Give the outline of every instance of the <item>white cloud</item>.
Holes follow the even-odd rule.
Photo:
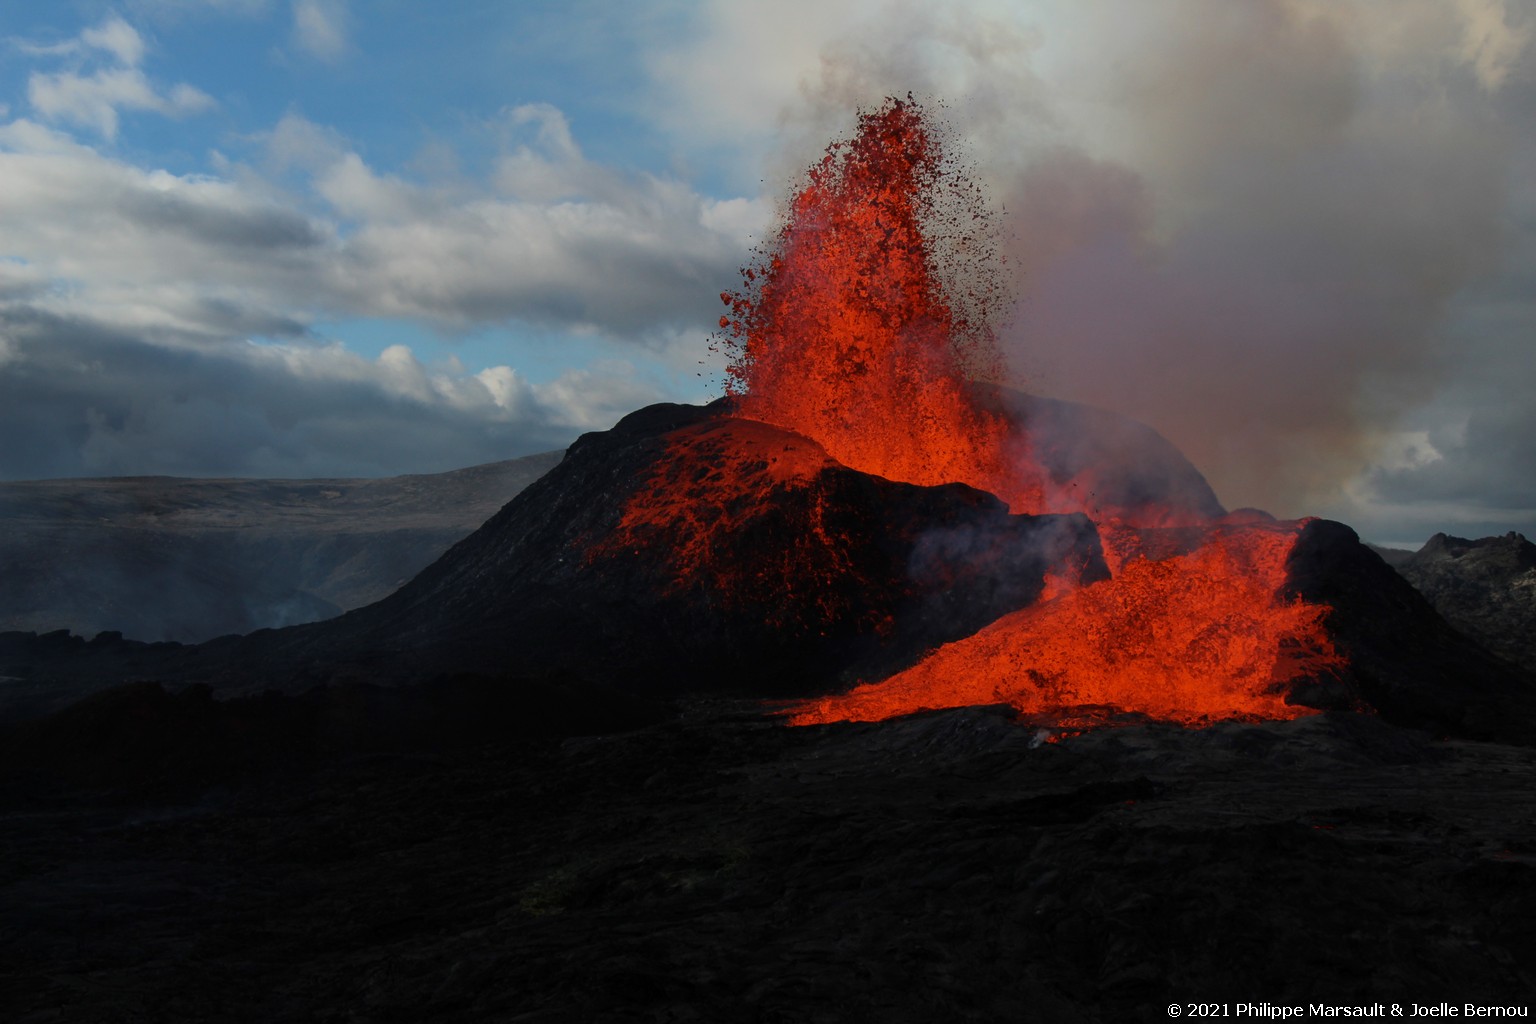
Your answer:
[[[1393,430],[1379,442],[1376,468],[1388,472],[1421,469],[1444,460],[1445,455],[1435,444],[1429,430]],[[1460,431],[1460,443],[1465,443],[1465,424]]]
[[[765,238],[772,225],[773,205],[771,201],[763,197],[749,199],[739,197],[725,200],[714,200],[706,202],[700,219],[706,228],[735,240],[743,253],[747,252],[751,245]]]
[[[294,0],[292,9],[293,17],[293,43],[300,49],[321,60],[335,60],[346,52],[348,45],[347,32],[349,17],[345,0]]]
[[[23,257],[34,273],[65,286],[51,301],[75,313],[176,330],[216,334],[226,329],[231,309],[268,310],[275,317],[312,303],[313,290],[302,284],[315,270],[309,263],[331,240],[324,224],[226,180],[145,170],[107,158],[55,131],[24,120],[0,126],[0,203],[12,212],[7,216],[6,254]]]
[[[512,149],[496,162],[493,192],[464,185],[436,187],[377,173],[333,136],[290,116],[271,137],[276,161],[285,166],[302,164],[311,172],[315,192],[346,225],[344,249],[326,275],[338,304],[374,315],[412,317],[455,328],[509,319],[630,336],[679,323],[709,324],[710,299],[730,280],[741,255],[739,230],[750,218],[748,210],[734,206],[725,211],[675,180],[622,175],[586,160],[560,111],[542,104],[513,110],[504,123],[531,136],[509,139]]]
[[[509,366],[502,365],[486,368],[474,376],[484,386],[497,406],[514,416],[524,413],[533,399],[531,386],[525,378]]]
[[[498,160],[494,178],[498,189],[508,195],[527,200],[548,201],[563,199],[591,190],[595,177],[603,177],[607,173],[587,165],[572,135],[564,114],[549,103],[523,104],[507,112],[504,119],[510,142],[515,142],[515,148]],[[525,137],[530,126],[533,134],[532,140]]]
[[[634,338],[687,324],[707,331],[717,291],[731,283],[742,254],[740,235],[755,207],[707,201],[677,181],[615,174],[566,151],[565,163],[543,165],[539,173],[563,171],[580,189],[556,201],[526,199],[461,182],[441,187],[378,173],[333,134],[290,116],[269,137],[274,166],[307,170],[308,202],[284,194],[251,168],[230,164],[228,177],[214,178],[146,171],[103,156],[57,132],[23,119],[0,127],[0,201],[10,206],[6,244],[50,280],[68,282],[67,296],[57,299],[74,312],[191,337],[217,337],[235,328],[296,331],[316,316],[404,316],[451,330],[515,321]]]
[[[1464,22],[1460,56],[1471,65],[1484,88],[1493,92],[1500,88],[1531,42],[1532,28],[1529,8],[1526,9],[1527,23],[1522,25],[1510,25],[1509,12],[1504,0],[1457,0],[1456,7]]]
[[[661,400],[666,397],[637,377],[634,367],[628,361],[610,360],[564,373],[550,383],[533,387],[536,401],[550,411],[550,421],[581,430],[606,429],[627,413]]]
[[[216,106],[213,98],[187,83],[178,83],[165,92],[156,88],[139,67],[145,55],[145,43],[137,31],[119,16],[113,14],[98,25],[86,29],[75,39],[55,47],[31,47],[31,52],[49,55],[103,53],[115,59],[115,66],[98,69],[88,74],[75,69],[55,73],[35,72],[29,76],[27,92],[30,105],[42,118],[91,128],[108,140],[115,138],[119,127],[119,111],[126,110],[153,112],[172,117],[187,116]]]
[[[150,111],[173,117],[181,117],[211,108],[216,104],[208,95],[185,83],[174,86],[167,95],[156,92],[142,72],[134,68],[102,69],[89,76],[35,73],[28,80],[28,97],[31,105],[43,118],[77,124],[94,129],[106,139],[116,138],[120,110]]]
[[[297,168],[312,173],[321,171],[342,159],[348,152],[346,140],[338,133],[292,113],[284,116],[263,139],[266,159],[265,169],[277,175]]]
[[[137,31],[119,16],[111,15],[100,24],[84,30],[78,38],[84,46],[111,53],[125,66],[133,67],[141,64],[145,51],[145,44]]]

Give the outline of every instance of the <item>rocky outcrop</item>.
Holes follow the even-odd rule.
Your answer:
[[[805,437],[739,417],[725,400],[708,407],[657,405],[633,413],[610,430],[582,436],[553,468],[395,594],[332,620],[187,646],[55,634],[0,634],[0,676],[7,676],[0,717],[46,713],[93,689],[148,678],[176,687],[201,683],[226,696],[327,686],[409,686],[452,675],[524,679],[563,674],[618,691],[645,696],[702,693],[763,697],[818,694],[896,672],[943,643],[969,636],[999,617],[1037,601],[1050,577],[1091,581],[1107,574],[1097,530],[1085,515],[1011,515],[999,498],[960,484],[921,488],[850,470]],[[1295,595],[1330,606],[1327,632],[1351,663],[1337,678],[1308,679],[1291,701],[1315,707],[1372,708],[1397,722],[1457,735],[1532,740],[1531,683],[1443,621],[1421,596],[1342,524],[1316,521],[1305,529],[1292,554],[1289,585]],[[1105,499],[1123,508],[1168,500],[1197,518],[1220,508],[1201,477],[1156,435],[1063,403],[1015,397],[1027,423],[1075,424],[1086,436],[1055,455],[1050,472],[1064,482],[1098,473]],[[1141,548],[1174,551],[1198,542],[1201,526],[1145,531]],[[1123,458],[1124,480],[1094,460]],[[1218,522],[1242,524],[1258,514],[1239,511]]]
[[[1450,626],[1425,597],[1360,541],[1352,529],[1337,522],[1315,519],[1303,530],[1288,562],[1290,590],[1298,596],[1330,606],[1325,628],[1349,664],[1332,686],[1324,680],[1304,704],[1342,707],[1357,699],[1395,721],[1456,734],[1536,743],[1536,682]]]
[[[1503,536],[1469,540],[1437,532],[1421,549],[1396,563],[1397,570],[1414,585],[1448,622],[1500,656],[1536,674],[1536,545],[1517,532],[1510,532]]]

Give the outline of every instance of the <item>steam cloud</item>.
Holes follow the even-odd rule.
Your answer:
[[[851,109],[910,89],[943,99],[1001,207],[1020,303],[1003,336],[1014,371],[1030,390],[1103,406],[1153,424],[1204,470],[1227,506],[1257,505],[1283,515],[1328,514],[1349,520],[1375,539],[1412,541],[1432,529],[1529,529],[1536,523],[1535,416],[1524,396],[1536,382],[1529,346],[1536,318],[1511,300],[1536,291],[1536,247],[1529,221],[1536,202],[1536,144],[1520,126],[1536,122],[1536,72],[1530,15],[1492,0],[1384,5],[1188,0],[1171,5],[1040,5],[1031,19],[1002,4],[865,4],[855,13],[803,12],[823,37],[812,63],[802,42],[783,44],[777,59],[802,61],[797,94],[781,94],[780,172],[789,176],[845,125]],[[714,8],[704,40],[664,68],[680,89],[719,78],[716,54],[743,55],[721,39],[744,32],[751,16]],[[717,88],[692,103],[718,106],[767,89],[750,77],[735,90]]]

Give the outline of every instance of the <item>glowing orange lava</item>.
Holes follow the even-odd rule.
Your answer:
[[[707,578],[726,584],[782,573],[784,588],[828,580],[841,572],[834,535],[783,539],[784,548],[744,566],[720,557],[722,536],[748,526],[767,487],[797,488],[827,457],[852,469],[912,484],[965,483],[1002,497],[1015,513],[1084,511],[1096,520],[1114,579],[1085,586],[1073,579],[1049,580],[1042,600],[940,650],[904,672],[836,696],[802,702],[787,711],[792,724],[881,719],[933,708],[1005,702],[1030,713],[1099,705],[1191,725],[1224,718],[1293,718],[1308,711],[1284,700],[1290,683],[1340,665],[1322,625],[1327,609],[1281,597],[1297,524],[1228,521],[1218,525],[1154,502],[1106,511],[1082,506],[1094,487],[1049,479],[1022,427],[977,398],[972,380],[995,375],[998,362],[989,319],[1002,300],[991,265],[990,236],[978,192],[952,160],[923,110],[909,97],[860,115],[856,137],[831,145],[788,204],[786,223],[743,277],[742,291],[721,294],[730,311],[719,320],[738,415],[798,434],[820,447],[781,464],[765,457],[759,438],[694,430],[675,437],[648,484],[629,501],[619,532],[596,551],[638,544],[667,544],[676,570],[671,586]],[[1082,480],[1117,472],[1113,465],[1094,468]]]
[[[1010,457],[1010,424],[973,402],[966,375],[996,372],[998,361],[989,318],[1002,293],[986,272],[991,252],[981,198],[946,153],[932,125],[915,102],[892,99],[876,112],[861,114],[855,138],[831,145],[789,203],[786,222],[758,264],[743,271],[744,291],[721,294],[730,311],[719,323],[732,355],[727,389],[740,397],[740,413],[815,438],[836,460],[854,469],[921,486],[961,481],[996,494],[1018,511],[1039,507],[1039,490],[1019,470],[1029,464]],[[965,283],[945,287],[945,272]]]
[[[823,594],[838,578],[853,571],[824,524],[822,500],[812,487],[820,470],[836,465],[816,443],[751,421],[721,418],[673,432],[649,479],[629,499],[617,531],[587,551],[588,562],[622,553],[625,549],[656,548],[666,551],[674,576],[665,584],[673,588],[702,583],[726,600],[755,601],[770,622],[796,589]],[[764,519],[766,511],[784,506],[767,500],[773,492],[800,499],[806,510],[804,529],[778,530]],[[743,532],[770,530],[757,545],[740,544]],[[846,609],[825,608],[829,616]]]
[[[1086,705],[1109,706],[1191,726],[1221,719],[1289,719],[1313,712],[1285,701],[1285,685],[1297,677],[1318,674],[1342,665],[1322,629],[1323,608],[1279,596],[1297,523],[1224,528],[1191,553],[1156,561],[1141,559],[1128,563],[1116,578],[1080,588],[1006,616],[968,638],[943,646],[917,665],[881,682],[863,685],[846,694],[802,702],[790,708],[790,723],[800,725],[849,720],[878,720],[927,709],[1006,702],[1030,715]]]

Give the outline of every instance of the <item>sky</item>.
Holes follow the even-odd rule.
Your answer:
[[[0,479],[119,475],[370,476],[439,471],[556,448],[651,401],[702,401],[720,393],[720,366],[707,345],[722,290],[732,288],[799,171],[885,96],[911,93],[943,108],[961,155],[994,202],[1017,302],[998,331],[1014,380],[1029,390],[1107,407],[1155,426],[1205,472],[1225,505],[1341,519],[1375,542],[1415,547],[1437,530],[1473,537],[1536,526],[1536,0],[926,0],[663,0],[654,3],[377,0],[6,0],[0,8]]]

